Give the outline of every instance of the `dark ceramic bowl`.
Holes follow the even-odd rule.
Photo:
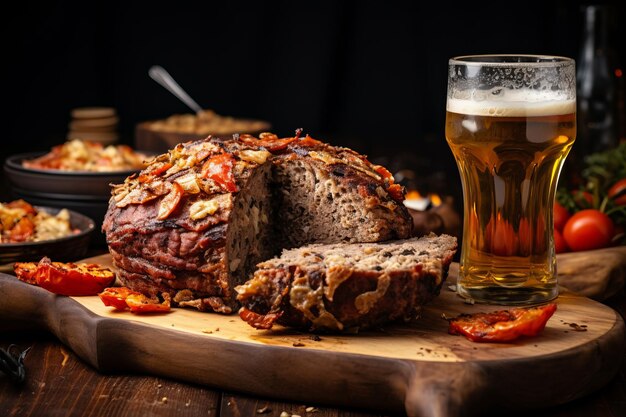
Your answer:
[[[38,261],[45,256],[49,257],[53,261],[74,261],[85,257],[88,249],[92,233],[95,229],[95,224],[93,220],[86,216],[72,210],[68,210],[70,214],[70,223],[72,228],[80,231],[75,234],[61,238],[37,242],[13,243],[0,243],[0,265],[17,262]],[[37,210],[43,210],[51,214],[57,214],[60,210],[58,208],[35,206]]]
[[[22,166],[22,161],[35,158],[45,153],[27,153],[12,156],[6,159],[4,167],[5,173],[11,187],[27,193],[45,193],[49,198],[83,200],[108,200],[110,196],[110,184],[116,184],[124,182],[125,178],[138,170],[130,170],[106,172],[88,172],[49,170],[26,168]]]
[[[62,199],[52,198],[44,193],[29,193],[19,189],[11,189],[11,196],[15,199],[21,198],[34,205],[51,207],[57,209],[66,208],[82,214],[94,220],[95,225],[95,229],[91,237],[90,244],[93,249],[106,249],[106,244],[105,237],[101,230],[103,220],[108,208],[108,200]]]
[[[7,181],[12,198],[21,198],[32,204],[59,209],[68,208],[84,215],[94,220],[96,230],[91,239],[91,246],[106,247],[104,236],[100,230],[111,194],[111,184],[122,184],[126,178],[139,170],[130,170],[106,172],[84,172],[53,170],[46,170],[26,168],[21,165],[23,160],[35,158],[44,154],[44,152],[13,155],[6,159],[4,166],[5,177]],[[149,152],[142,152],[150,157],[155,154]]]
[[[173,148],[179,143],[206,138],[208,135],[224,139],[232,138],[232,135],[237,133],[242,134],[250,134],[257,137],[260,133],[271,131],[271,123],[262,121],[241,119],[244,122],[253,122],[260,123],[263,125],[253,130],[225,132],[217,134],[209,133],[200,134],[196,133],[163,131],[151,129],[151,124],[156,121],[147,121],[137,124],[135,128],[135,142],[134,144],[136,148],[151,151],[157,153],[163,153]]]

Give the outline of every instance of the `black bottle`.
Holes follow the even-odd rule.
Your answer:
[[[584,20],[583,36],[580,54],[577,64],[577,138],[572,150],[575,154],[576,158],[582,161],[587,154],[606,150],[616,146],[618,141],[618,101],[616,74],[616,56],[610,41],[611,30],[610,26],[611,10],[610,5],[588,5],[583,8]]]

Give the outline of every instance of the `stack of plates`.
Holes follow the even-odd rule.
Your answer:
[[[69,124],[69,131],[67,137],[68,140],[79,139],[101,143],[105,145],[111,144],[117,142],[119,138],[118,131],[118,124],[119,120],[116,110],[110,107],[82,107],[71,110],[71,120]]]

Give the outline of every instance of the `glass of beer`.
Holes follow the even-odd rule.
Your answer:
[[[462,183],[464,206],[464,223],[457,290],[460,295],[477,302],[507,305],[526,305],[542,303],[558,297],[553,229],[553,207],[559,175],[564,161],[574,142],[576,134],[576,85],[574,60],[566,57],[518,55],[457,56],[449,61],[445,136],[457,162]]]

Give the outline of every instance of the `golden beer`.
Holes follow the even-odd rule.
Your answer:
[[[537,303],[555,298],[558,294],[553,236],[553,205],[559,174],[564,161],[574,142],[576,134],[575,100],[545,100],[526,90],[504,100],[488,101],[456,100],[448,98],[445,134],[458,166],[463,187],[464,201],[464,224],[458,287],[460,295],[478,301],[511,305]]]
[[[457,162],[463,187],[464,203],[464,226],[461,248],[460,270],[457,288],[460,295],[481,302],[509,305],[537,304],[556,298],[558,294],[553,234],[553,204],[560,171],[576,137],[576,102],[575,63],[571,58],[533,55],[484,55],[456,57],[449,60],[445,136]]]
[[[445,136],[457,163],[463,187],[464,209],[464,226],[461,248],[460,270],[457,288],[460,295],[481,302],[509,305],[537,304],[556,298],[558,294],[553,234],[553,204],[560,171],[576,137],[576,102],[575,63],[571,58],[534,55],[478,55],[451,58],[449,62]]]

